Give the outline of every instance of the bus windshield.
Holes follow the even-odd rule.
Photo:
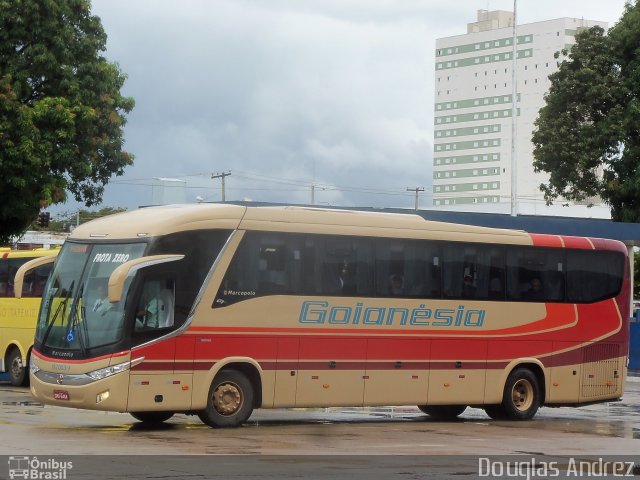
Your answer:
[[[143,256],[147,243],[105,244],[87,244],[67,242],[62,249],[55,267],[46,285],[36,331],[35,340],[42,347],[59,350],[73,350],[85,353],[90,349],[114,343],[122,339],[124,324],[124,298],[115,303],[109,303],[107,296],[107,287],[109,276],[120,265],[128,261]]]

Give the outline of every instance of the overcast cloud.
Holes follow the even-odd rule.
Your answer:
[[[366,0],[93,0],[93,12],[100,17],[109,38],[107,56],[129,76],[123,91],[137,101],[125,127],[126,149],[136,156],[135,164],[105,189],[104,205],[132,208],[151,203],[151,177],[180,177],[187,181],[187,201],[195,201],[197,195],[209,201],[220,201],[220,182],[209,178],[212,172],[232,171],[227,180],[227,200],[250,198],[254,200],[299,203],[310,202],[310,182],[339,188],[316,189],[316,200],[323,205],[412,207],[413,196],[406,187],[423,187],[430,191],[433,130],[434,56],[436,38],[466,33],[466,24],[476,20],[476,9],[512,9],[513,1]],[[518,1],[519,24],[566,16],[616,22],[622,13],[624,0]],[[429,204],[425,195],[420,205]]]

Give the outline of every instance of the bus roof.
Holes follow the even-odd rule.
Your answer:
[[[187,230],[216,229],[237,229],[318,233],[329,233],[341,235],[355,235],[418,238],[430,238],[447,240],[514,243],[519,244],[531,244],[531,238],[526,232],[428,221],[416,214],[382,213],[335,209],[287,206],[283,207],[250,207],[231,204],[186,204],[151,207],[120,213],[97,219],[76,228],[69,239],[82,239],[127,240],[154,237]]]

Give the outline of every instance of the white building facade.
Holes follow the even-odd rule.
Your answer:
[[[434,142],[433,179],[433,201],[435,207],[464,208],[479,204],[491,210],[508,205],[511,199],[513,12],[479,10],[477,22],[468,24],[468,34],[436,39]],[[517,25],[517,118],[516,152],[517,164],[517,203],[544,210],[544,197],[538,186],[547,180],[547,175],[533,172],[533,146],[531,139],[539,109],[544,105],[544,95],[550,87],[549,75],[557,70],[562,58],[555,59],[553,55],[575,43],[575,35],[580,29],[598,25],[608,28],[605,22],[567,18]]]

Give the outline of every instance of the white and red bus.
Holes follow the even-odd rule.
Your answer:
[[[31,390],[45,404],[129,413],[143,422],[163,422],[177,412],[198,415],[204,423],[216,427],[239,426],[258,408],[399,405],[414,405],[435,418],[455,418],[468,406],[481,407],[493,418],[531,419],[540,406],[570,406],[620,399],[625,385],[629,339],[630,282],[627,249],[619,241],[536,234],[427,221],[420,216],[289,207],[253,207],[203,204],[146,208],[102,218],[78,227],[64,244],[44,292],[31,363]],[[108,308],[104,308],[104,291],[108,292]]]

